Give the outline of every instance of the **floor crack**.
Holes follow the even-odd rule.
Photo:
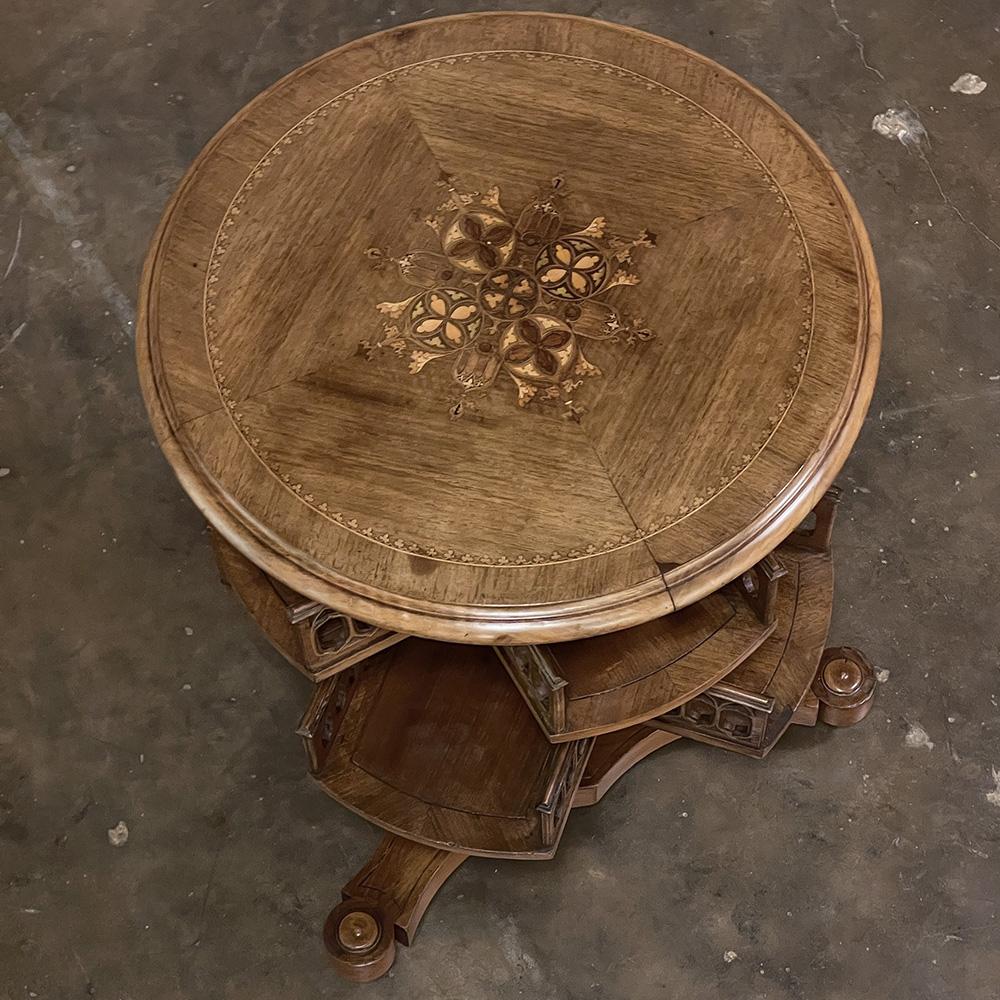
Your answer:
[[[856,47],[862,64],[866,70],[870,72],[884,82],[885,78],[882,72],[868,62],[866,55],[864,42],[860,35],[850,27],[849,22],[840,15],[836,0],[829,0],[829,5],[836,19],[837,26],[853,40]]]
[[[1000,244],[977,224],[966,217],[962,211],[945,191],[937,174],[923,149],[918,148],[918,154],[926,167],[936,187],[943,202],[963,224],[970,228],[985,240],[995,249],[1000,251]]]

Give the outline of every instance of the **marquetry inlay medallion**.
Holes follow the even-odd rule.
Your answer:
[[[576,232],[564,221],[565,180],[559,176],[516,214],[506,211],[497,186],[481,193],[457,191],[452,178],[441,179],[449,196],[426,221],[437,237],[438,247],[413,249],[396,258],[376,247],[366,253],[376,268],[389,260],[396,265],[403,280],[418,289],[402,300],[379,302],[377,309],[385,318],[380,339],[361,341],[369,361],[388,349],[409,360],[409,373],[418,375],[427,363],[449,362],[454,381],[468,394],[487,392],[502,376],[516,388],[517,405],[563,402],[565,416],[578,420],[584,409],[574,396],[585,380],[604,373],[585,356],[586,342],[601,340],[633,346],[655,334],[642,320],[606,302],[602,295],[617,286],[637,285],[636,250],[655,247],[655,236],[646,229],[632,237],[615,234],[602,216]],[[451,409],[456,418],[464,412],[461,398]]]

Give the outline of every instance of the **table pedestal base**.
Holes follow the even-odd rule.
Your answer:
[[[329,913],[323,929],[323,940],[335,970],[348,981],[371,982],[388,972],[396,958],[396,943],[409,946],[433,897],[470,854],[436,848],[387,833],[366,865],[342,889],[343,901]],[[792,725],[814,726],[819,722],[838,727],[854,725],[865,717],[873,702],[873,670],[857,649],[832,648],[825,651],[814,681],[791,720]],[[572,800],[573,809],[597,804],[611,788],[633,765],[683,737],[654,724],[634,726],[596,738],[583,778]]]
[[[875,691],[874,670],[862,654],[849,647],[826,648],[834,586],[829,540],[839,494],[831,490],[817,506],[811,529],[799,531],[734,585],[662,620],[595,639],[545,646],[489,647],[433,642],[380,630],[309,602],[269,578],[218,538],[215,542],[222,575],[281,652],[316,684],[300,728],[311,772],[323,789],[344,805],[388,831],[370,860],[343,889],[343,900],[327,917],[322,937],[336,970],[347,979],[363,983],[384,975],[394,962],[397,944],[409,945],[433,896],[469,855],[538,861],[553,857],[572,808],[595,805],[631,766],[681,738],[760,758],[769,754],[789,725],[853,726],[870,711]]]

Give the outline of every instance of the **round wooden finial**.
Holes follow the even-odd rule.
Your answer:
[[[338,942],[346,949],[353,952],[364,952],[369,950],[377,944],[380,936],[380,928],[370,913],[359,911],[352,911],[342,918],[337,929]]]
[[[829,661],[825,666],[823,672],[823,682],[829,690],[841,695],[848,695],[853,694],[861,688],[864,680],[864,674],[860,666],[852,660],[844,658],[839,658]]]
[[[866,716],[873,702],[875,687],[874,671],[867,659],[858,650],[848,647],[835,647],[825,650],[812,688],[820,702],[819,719],[829,725],[842,727],[856,724]]]
[[[395,960],[395,942],[391,922],[378,906],[364,901],[348,900],[335,907],[327,917],[323,931],[324,943],[336,971],[346,979],[356,982],[367,982],[379,978],[389,970]]]

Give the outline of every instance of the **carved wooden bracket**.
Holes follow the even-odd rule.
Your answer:
[[[350,668],[317,684],[309,704],[295,732],[303,739],[311,773],[316,774],[322,769],[356,685],[357,668]]]
[[[667,714],[651,721],[648,725],[681,735],[692,734],[713,739],[726,744],[753,749],[763,748],[769,718],[775,707],[775,699],[771,696],[755,695],[721,682]]]
[[[541,833],[543,845],[548,846],[554,844],[572,806],[574,796],[594,744],[594,737],[562,744],[556,752],[559,756],[555,770],[543,800],[537,807],[542,816]]]
[[[567,681],[557,673],[555,663],[545,648],[534,645],[518,646],[494,646],[496,653],[547,733],[555,734],[566,731],[566,691]]]
[[[404,634],[382,629],[339,612],[314,601],[304,599],[289,605],[287,611],[288,619],[299,632],[306,668],[311,673],[327,676],[354,664],[406,638]]]
[[[837,510],[842,497],[841,487],[832,486],[818,502],[805,522],[790,535],[785,544],[792,545],[796,547],[829,554],[831,547],[832,533]]]
[[[778,580],[787,574],[785,568],[775,556],[772,554],[765,557],[740,578],[738,584],[748,603],[762,624],[770,626],[775,620]]]

